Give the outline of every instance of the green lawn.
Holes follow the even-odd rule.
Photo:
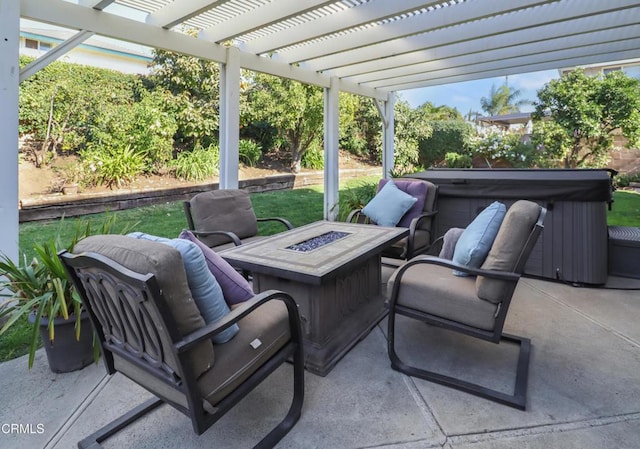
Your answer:
[[[627,226],[640,227],[640,194],[632,191],[616,191],[614,194],[614,202],[612,206],[612,210],[608,212],[607,220],[608,225]]]
[[[288,219],[295,227],[321,219],[323,215],[323,189],[319,186],[309,188],[254,194],[250,195],[257,217],[280,216]],[[131,229],[165,237],[175,237],[187,226],[181,202],[174,202],[161,205],[143,207],[135,209],[113,212],[116,217],[116,229]],[[29,261],[33,256],[33,244],[60,235],[60,242],[67,242],[73,234],[76,224],[87,219],[97,227],[110,214],[96,214],[80,218],[76,218],[44,222],[25,223],[20,225],[20,248]],[[640,226],[640,194],[626,191],[618,191],[614,193],[614,201],[612,211],[608,213],[608,221],[609,225]],[[28,346],[29,326],[25,321],[0,337],[0,361],[7,360],[25,354]],[[358,187],[364,184],[377,182],[374,176],[346,182],[341,188],[344,197],[353,197]],[[274,223],[260,228],[261,234],[270,234],[283,229]]]

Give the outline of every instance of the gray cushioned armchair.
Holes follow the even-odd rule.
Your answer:
[[[542,229],[546,209],[532,202],[521,200],[513,204],[507,212],[487,257],[482,266],[478,269],[456,264],[449,260],[426,256],[418,256],[397,269],[388,282],[389,300],[388,335],[388,351],[392,368],[409,375],[442,384],[520,409],[525,409],[530,351],[531,344],[529,339],[503,333],[503,328],[514,291],[532,249]],[[490,389],[480,385],[409,365],[400,359],[396,351],[395,334],[398,314],[439,327],[495,343],[506,341],[520,345],[514,393],[510,394]],[[466,277],[453,276],[453,269],[473,275]]]
[[[401,190],[415,197],[419,197],[423,199],[405,214],[397,225],[399,227],[405,227],[409,229],[409,235],[395,243],[391,247],[384,250],[382,256],[397,259],[410,259],[416,255],[427,252],[432,243],[432,231],[434,220],[438,212],[437,207],[438,186],[428,181],[408,178],[393,179],[397,187]],[[346,220],[347,222],[356,223],[376,224],[359,209],[350,212]],[[378,193],[388,180],[381,179],[378,188]],[[415,193],[421,190],[426,193],[422,196]]]
[[[258,234],[258,223],[270,221],[280,223],[284,230],[293,228],[290,222],[283,218],[277,217],[257,218],[253,209],[249,195],[246,191],[239,189],[224,189],[222,190],[213,190],[197,194],[190,200],[183,203],[189,229],[201,240],[210,247],[215,249],[220,250],[261,238]]]
[[[291,405],[283,420],[258,443],[256,447],[273,447],[293,426],[300,416],[304,394],[303,354],[299,316],[294,300],[284,292],[266,291],[243,303],[217,322],[205,324],[189,290],[180,252],[168,245],[116,235],[102,235],[85,238],[74,247],[75,254],[61,251],[60,256],[90,316],[101,346],[105,366],[109,375],[119,372],[145,388],[155,396],[78,443],[79,448],[99,448],[101,442],[163,403],[168,404],[190,418],[194,431],[199,435],[204,432],[275,370],[290,358],[293,362],[293,391]],[[240,331],[228,343],[212,345],[211,337],[237,323]],[[215,432],[209,437],[215,441]]]

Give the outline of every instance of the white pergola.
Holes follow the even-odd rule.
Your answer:
[[[0,206],[1,220],[0,251],[15,259],[18,251],[18,83],[95,34],[211,60],[221,63],[220,107],[221,189],[238,186],[238,141],[240,68],[267,73],[323,87],[325,92],[325,218],[333,219],[338,195],[338,91],[343,91],[374,98],[383,122],[383,175],[393,166],[393,105],[396,91],[535,71],[629,59],[640,57],[640,1],[620,0],[246,0],[0,0]],[[77,34],[21,71],[18,66],[19,24],[20,17],[76,30]],[[201,30],[195,38],[181,32],[185,27]]]

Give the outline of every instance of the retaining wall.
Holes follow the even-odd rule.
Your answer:
[[[30,199],[20,200],[19,221],[23,222],[71,217],[108,211],[122,210],[161,203],[188,200],[197,193],[220,188],[218,183],[204,184],[166,189],[140,190],[125,192],[82,193],[71,195],[56,194]],[[239,187],[252,193],[290,189],[322,184],[324,179],[324,172],[311,172],[309,173],[276,175],[239,181]],[[342,180],[382,174],[382,168],[350,169],[340,171],[340,179]]]

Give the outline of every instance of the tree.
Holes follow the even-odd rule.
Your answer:
[[[322,89],[295,81],[256,72],[250,81],[247,91],[247,107],[243,121],[250,122],[261,121],[271,123],[277,130],[280,140],[291,152],[291,171],[296,172],[300,171],[302,155],[310,148],[313,143],[321,138],[323,130],[323,111],[324,107]]]
[[[30,135],[35,142],[32,148],[35,165],[41,168],[57,156],[61,150],[75,152],[84,145],[88,133],[95,125],[95,118],[103,111],[117,105],[132,101],[136,77],[106,69],[96,68],[56,61],[24,81],[20,85],[20,135]],[[23,66],[33,59],[21,57],[20,62]]]
[[[506,79],[504,84],[498,87],[492,85],[489,97],[481,97],[481,108],[490,116],[519,112],[521,107],[529,103],[529,100],[517,100],[521,95],[520,89],[514,89],[508,85],[508,81]]]
[[[206,147],[210,144],[217,141],[217,134],[219,126],[219,65],[215,62],[158,49],[155,49],[152,65],[152,72],[149,79],[155,86],[159,86],[169,91],[173,96],[164,107],[175,116],[177,124],[176,140],[189,147],[201,146]]]
[[[395,103],[394,111],[395,117],[395,140],[394,145],[395,149],[394,166],[393,176],[399,175],[413,171],[419,165],[419,142],[430,137],[433,131],[428,115],[420,108],[413,109],[406,101],[399,101]]]
[[[640,80],[629,77],[620,71],[612,72],[602,77],[592,77],[585,75],[582,70],[578,69],[550,82],[538,92],[538,101],[534,102],[535,110],[533,117],[536,121],[534,129],[533,141],[544,148],[545,157],[559,160],[567,168],[599,166],[605,163],[609,151],[612,147],[614,134],[620,133],[629,140],[631,147],[640,144]]]

